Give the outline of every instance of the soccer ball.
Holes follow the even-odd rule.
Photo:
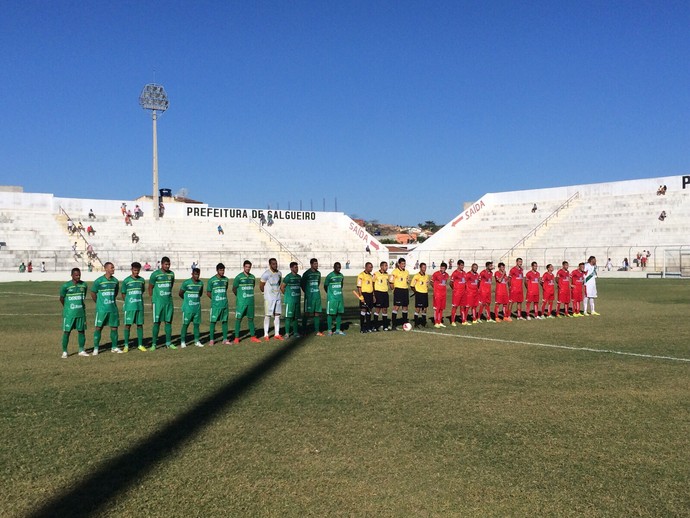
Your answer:
[[[409,322],[405,322],[402,327],[404,331],[411,331],[413,326]]]

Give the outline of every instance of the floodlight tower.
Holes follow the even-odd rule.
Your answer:
[[[153,129],[153,213],[156,220],[159,219],[159,208],[155,203],[159,199],[158,178],[158,164],[157,141],[157,113],[167,110],[169,103],[166,93],[163,86],[155,83],[146,84],[139,98],[139,104],[143,109],[152,111]]]

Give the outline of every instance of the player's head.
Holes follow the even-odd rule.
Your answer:
[[[199,280],[200,276],[200,269],[198,268],[193,268],[192,271],[191,275],[192,279],[196,282]]]
[[[115,268],[113,263],[111,262],[107,262],[104,264],[104,268],[106,275],[113,275],[114,273]]]
[[[478,265],[477,263],[473,263],[471,266],[471,271],[476,273],[478,270]]]
[[[500,271],[504,271],[505,269],[505,263],[501,262],[498,263],[498,268]]]
[[[533,271],[537,271],[538,265],[539,264],[535,261],[532,261],[531,263],[531,267]]]
[[[424,274],[426,271],[427,266],[426,263],[423,262],[419,264],[419,267],[420,273]]]
[[[403,258],[399,258],[397,262],[397,265],[400,270],[404,270],[406,265],[406,260]]]
[[[72,281],[76,283],[80,281],[81,277],[81,270],[76,267],[71,269],[71,277]]]
[[[443,261],[442,261],[439,267],[439,268],[441,272],[445,272],[446,271],[448,264]]]
[[[585,264],[586,263],[582,262],[578,264],[578,268],[580,271],[584,271],[585,265]]]
[[[310,261],[310,266],[313,270],[317,270],[318,268],[318,261],[316,258],[312,258]]]
[[[552,264],[550,263],[548,264],[547,264],[546,268],[548,272],[552,272],[554,268]]]
[[[596,257],[594,256],[590,256],[587,261],[590,265],[596,265]]]
[[[380,271],[382,272],[386,272],[388,268],[388,262],[384,261],[381,261],[380,264]]]
[[[131,263],[131,270],[132,274],[136,277],[139,273],[141,269],[141,265],[140,263],[135,261],[136,262]]]
[[[161,269],[166,272],[170,270],[171,261],[170,260],[167,256],[163,256],[161,260]]]
[[[364,267],[365,272],[370,273],[373,269],[373,264],[370,262],[366,262],[365,265],[365,269]]]
[[[339,262],[335,262],[333,266],[334,271],[337,273],[339,273],[341,269],[341,263]]]
[[[290,262],[289,266],[291,271],[293,274],[297,274],[298,272],[299,266],[297,262],[293,261],[294,262]]]
[[[517,258],[516,261],[516,265],[519,267],[521,267],[523,263],[523,259],[521,258]]]
[[[223,276],[225,272],[225,265],[222,263],[218,263],[216,266],[216,271],[219,276]]]
[[[488,271],[489,270],[493,269],[493,263],[492,261],[488,261],[485,263],[485,267]]]
[[[245,274],[249,274],[250,270],[251,272],[252,265],[251,261],[247,260],[246,259],[243,263],[243,270]]]
[[[270,270],[274,272],[276,272],[278,268],[277,258],[270,258],[268,262]]]
[[[569,265],[568,261],[563,261],[562,264],[562,268],[567,270]]]
[[[464,260],[460,259],[459,259],[456,266],[458,270],[460,270],[464,269]]]

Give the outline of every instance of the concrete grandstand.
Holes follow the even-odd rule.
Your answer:
[[[165,215],[157,221],[151,217],[151,198],[135,200],[105,200],[61,198],[48,194],[24,193],[12,188],[0,192],[0,241],[5,243],[0,252],[0,270],[5,278],[16,278],[19,263],[32,261],[34,272],[39,272],[41,262],[45,262],[47,273],[58,272],[61,280],[73,266],[79,266],[86,274],[90,262],[96,275],[106,261],[114,262],[118,272],[128,271],[131,261],[148,262],[154,267],[163,255],[171,257],[173,269],[186,275],[193,262],[199,264],[205,277],[212,275],[218,262],[225,263],[230,276],[241,271],[243,260],[250,259],[259,275],[266,268],[269,257],[276,257],[282,270],[287,272],[289,261],[298,261],[302,271],[309,267],[309,258],[318,257],[321,271],[329,272],[334,261],[342,262],[344,273],[358,274],[368,260],[376,263],[388,259],[388,250],[345,214],[337,212],[227,208],[210,207],[205,204],[176,202],[173,198],[165,198]],[[121,211],[123,201],[132,212],[138,203],[145,215],[127,225]],[[67,227],[70,218],[75,225],[92,226],[96,233],[90,235],[85,231],[70,233]],[[86,251],[90,244],[97,256],[90,259]],[[139,242],[133,242],[131,233],[136,233]],[[95,218],[89,219],[89,210],[94,212]]]
[[[690,275],[690,176],[684,175],[625,181],[487,194],[475,202],[467,204],[464,211],[409,254],[408,260],[413,264],[417,261],[438,265],[443,260],[462,258],[466,264],[476,262],[483,268],[485,261],[504,262],[510,267],[516,257],[522,257],[527,266],[533,260],[538,262],[541,270],[548,262],[558,266],[564,259],[575,265],[591,255],[595,255],[602,270],[610,257],[614,270],[621,269],[625,258],[634,272],[642,269],[635,261],[637,254],[648,255],[645,272],[660,272],[664,270],[677,274]]]

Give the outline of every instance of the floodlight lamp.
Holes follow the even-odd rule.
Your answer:
[[[153,110],[162,112],[168,109],[169,103],[166,93],[162,85],[154,84],[152,83],[145,86],[139,98],[139,103],[143,109]]]

